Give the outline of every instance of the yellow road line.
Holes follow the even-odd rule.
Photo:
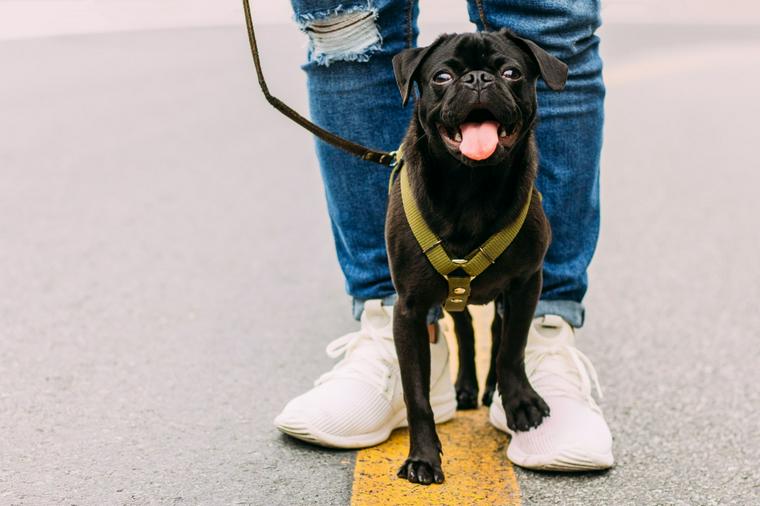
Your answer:
[[[475,411],[458,412],[453,421],[438,426],[438,433],[444,449],[443,466],[446,479],[443,484],[426,486],[414,484],[396,477],[396,471],[407,456],[408,448],[408,432],[404,429],[395,431],[387,442],[379,446],[359,451],[355,466],[351,505],[356,506],[384,505],[389,506],[424,505],[458,506],[479,505],[516,505],[520,503],[519,489],[514,472],[505,455],[507,437],[488,424],[486,408]]]
[[[445,484],[425,486],[413,484],[396,477],[396,471],[407,456],[408,448],[408,433],[406,429],[395,430],[390,439],[381,445],[359,451],[356,458],[351,505],[358,506],[450,505],[454,506],[487,505],[520,505],[520,492],[514,471],[505,454],[507,437],[489,424],[487,408],[477,410],[457,412],[453,421],[438,426],[438,433],[443,446],[443,468],[446,478]],[[478,359],[478,370],[481,381],[487,371],[490,346],[490,321],[492,309],[474,311]],[[447,339],[452,349],[452,356],[456,358],[455,339],[448,332]],[[456,371],[455,359],[451,368]],[[449,330],[454,328],[449,321]]]

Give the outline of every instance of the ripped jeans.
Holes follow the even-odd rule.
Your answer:
[[[596,31],[600,24],[600,0],[468,0],[469,17],[478,30],[507,28],[534,41],[569,65],[569,75],[565,91],[554,92],[538,80],[539,123],[537,129],[540,163],[537,185],[544,196],[543,204],[552,228],[553,240],[545,260],[543,292],[535,315],[557,314],[576,327],[582,326],[585,312],[582,301],[587,289],[587,269],[595,250],[599,229],[599,168],[602,139],[604,88]],[[415,46],[418,34],[417,20],[419,9],[416,0],[291,0],[299,27],[309,35],[310,43],[306,70],[311,118],[328,130],[369,147],[390,151],[398,147],[411,117],[412,107],[402,108],[390,58],[402,49]],[[347,292],[354,298],[354,316],[360,316],[364,300],[381,298],[392,302],[394,295],[384,243],[384,223],[390,170],[347,154],[318,140],[317,150],[338,259],[345,277]]]

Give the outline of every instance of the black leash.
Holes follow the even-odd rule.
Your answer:
[[[270,93],[262,71],[254,29],[249,0],[243,0],[243,4],[252,56],[260,87],[267,101],[276,109],[286,116],[324,141],[334,146],[359,157],[364,160],[384,165],[392,165],[395,160],[395,154],[386,152],[373,150],[359,144],[349,141],[318,126],[301,115]]]

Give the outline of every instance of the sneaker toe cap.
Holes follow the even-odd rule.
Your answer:
[[[372,387],[361,382],[353,382],[341,381],[342,385],[330,384],[320,386],[290,401],[274,420],[274,425],[282,432],[305,441],[322,445],[343,447],[350,444],[352,439],[361,435],[372,433],[381,429],[391,415],[391,408],[389,400]]]
[[[297,409],[291,408],[289,403],[283,410],[273,421],[276,428],[284,433],[299,439],[312,443],[319,444],[320,440],[315,436],[310,419],[311,417],[306,413]]]
[[[602,415],[585,404],[573,399],[558,398],[547,400],[551,408],[551,415],[545,419],[540,426],[529,431],[516,433],[513,437],[508,450],[510,460],[525,467],[550,470],[577,471],[609,468],[613,465],[612,448],[612,438],[608,427]]]

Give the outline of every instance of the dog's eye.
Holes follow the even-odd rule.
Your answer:
[[[434,77],[433,76],[433,81],[438,84],[444,84],[452,80],[453,78],[451,74],[449,72],[445,71],[441,71],[437,73],[436,73]]]
[[[520,71],[516,68],[506,68],[502,73],[502,77],[503,77],[510,80],[515,80],[519,79],[522,75]]]

